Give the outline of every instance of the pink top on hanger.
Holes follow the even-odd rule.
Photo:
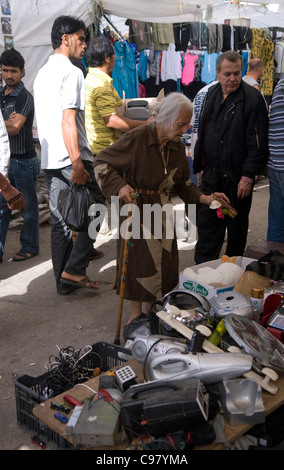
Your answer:
[[[185,61],[183,69],[182,74],[181,80],[184,85],[187,85],[192,82],[194,78],[195,66],[195,62],[198,57],[198,55],[197,54],[193,55],[189,52],[187,52],[185,57]]]

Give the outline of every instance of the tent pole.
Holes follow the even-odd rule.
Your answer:
[[[106,20],[112,27],[123,40],[124,38],[121,33],[114,25],[109,19],[105,13],[103,13],[103,15]]]

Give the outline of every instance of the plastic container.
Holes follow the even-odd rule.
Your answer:
[[[263,312],[264,302],[264,288],[252,288],[251,297],[251,301],[253,308],[255,316],[255,321],[260,322],[260,319]]]
[[[52,430],[44,423],[33,415],[33,408],[53,397],[47,395],[47,384],[53,372],[48,372],[38,377],[32,377],[28,375],[24,375],[20,376],[15,379],[15,395],[16,401],[17,423],[25,428],[30,432],[43,440],[63,449],[73,447],[67,440],[57,433]],[[86,361],[89,367],[100,367],[102,372],[104,372],[125,362],[131,359],[131,351],[121,347],[107,343],[101,342],[92,345],[92,353],[91,360]]]
[[[226,332],[226,328],[223,322],[224,322],[224,319],[222,319],[217,325],[215,329],[211,335],[208,339],[211,343],[217,346],[220,344],[222,335]]]

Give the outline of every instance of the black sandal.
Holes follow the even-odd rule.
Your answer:
[[[13,256],[13,261],[14,261],[18,262],[28,260],[35,256],[37,256],[37,254],[30,253],[22,249],[20,251]]]

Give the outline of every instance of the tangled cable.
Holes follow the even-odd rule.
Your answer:
[[[80,383],[92,378],[94,370],[97,367],[102,368],[102,359],[98,353],[94,352],[92,346],[88,345],[78,350],[71,346],[60,349],[58,356],[50,356],[45,365],[48,372],[45,376],[43,386],[44,394],[49,398],[62,393]]]

